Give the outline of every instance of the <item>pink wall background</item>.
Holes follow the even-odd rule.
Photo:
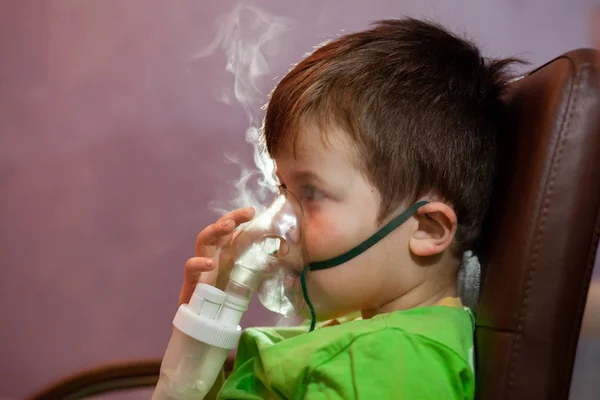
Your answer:
[[[190,56],[210,44],[217,31],[216,18],[234,8],[235,1],[88,0],[20,1],[1,0],[0,5],[0,254],[2,273],[0,296],[0,397],[21,398],[57,378],[95,364],[122,359],[162,356],[169,337],[185,260],[192,255],[196,233],[217,216],[208,206],[209,201],[230,199],[239,168],[225,162],[224,153],[235,154],[250,166],[252,149],[243,139],[248,120],[240,104],[227,105],[215,99],[223,88],[232,88],[233,77],[225,71],[226,58],[220,50],[190,66]],[[536,65],[570,49],[590,45],[588,16],[596,2],[591,0],[469,1],[320,1],[259,0],[250,3],[268,12],[293,19],[295,27],[279,37],[284,45],[268,60],[270,69],[259,86],[265,96],[277,75],[281,77],[289,67],[316,44],[340,32],[364,28],[372,20],[403,15],[429,16],[460,32],[468,32],[490,56],[522,56]],[[278,321],[257,304],[245,315],[244,325],[274,323]],[[586,342],[599,352],[596,341]]]

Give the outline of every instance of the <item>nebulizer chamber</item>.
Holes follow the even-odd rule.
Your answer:
[[[233,265],[224,291],[212,286],[201,283],[197,285],[189,304],[180,305],[173,321],[174,329],[161,365],[160,376],[152,400],[173,400],[202,399],[209,392],[220,373],[228,353],[237,345],[241,334],[240,322],[254,292],[258,291],[259,298],[265,307],[272,311],[289,317],[295,315],[304,305],[299,279],[304,263],[304,254],[300,227],[302,212],[298,202],[290,192],[282,191],[271,206],[245,226],[219,254],[219,266]]]

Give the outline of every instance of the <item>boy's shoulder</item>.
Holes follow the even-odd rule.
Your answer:
[[[376,377],[381,387],[376,390],[402,390],[397,386],[401,381],[404,387],[413,387],[405,382],[417,377],[412,375],[416,373],[435,375],[438,380],[443,376],[451,379],[465,373],[472,377],[469,357],[473,344],[473,316],[467,308],[431,306],[379,315],[368,320],[358,320],[318,329],[308,334],[305,327],[283,328],[255,328],[245,331],[239,346],[233,380],[246,376],[274,385],[280,390],[296,393],[300,390],[324,391],[323,382],[335,382],[336,390],[355,390],[358,382],[363,390],[373,390],[366,382]]]

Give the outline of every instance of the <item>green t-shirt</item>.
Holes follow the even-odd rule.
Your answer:
[[[428,306],[379,315],[367,320],[359,320],[322,328],[307,334],[305,326],[289,328],[254,328],[244,331],[238,348],[234,370],[225,383],[219,395],[221,399],[442,399],[474,399],[473,342],[474,319],[470,309],[444,306]]]

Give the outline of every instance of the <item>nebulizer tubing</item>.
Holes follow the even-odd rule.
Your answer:
[[[159,379],[152,400],[172,400],[203,399],[210,390],[220,373],[228,353],[237,345],[241,334],[239,323],[255,291],[259,289],[261,302],[272,311],[289,316],[299,311],[302,306],[302,292],[299,288],[300,274],[305,264],[305,258],[300,227],[302,211],[298,201],[291,193],[283,190],[271,206],[245,226],[219,254],[219,266],[233,265],[224,291],[203,283],[197,285],[189,303],[180,306],[173,321],[174,329],[162,361]]]

